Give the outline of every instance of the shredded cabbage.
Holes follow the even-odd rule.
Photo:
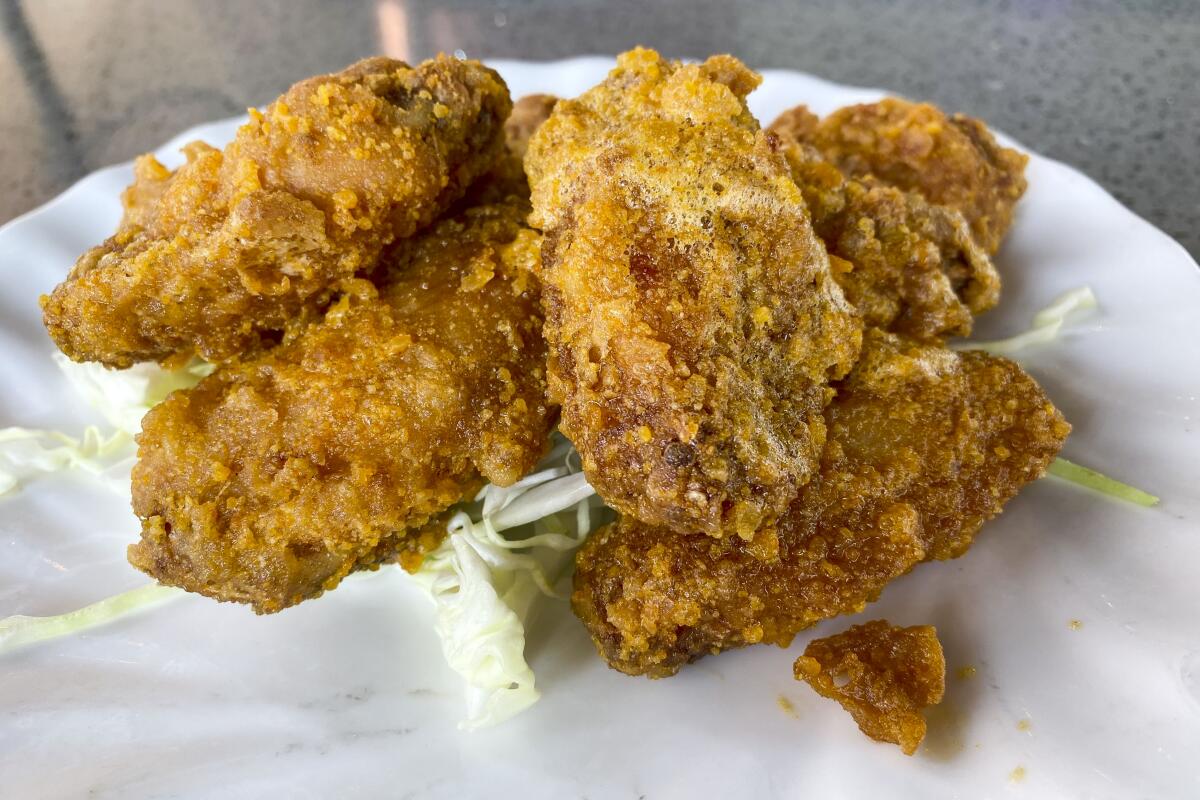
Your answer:
[[[1074,311],[1097,308],[1097,301],[1090,287],[1085,286],[1068,291],[1057,298],[1053,303],[1036,314],[1032,325],[1027,331],[1011,337],[999,340],[978,342],[970,340],[952,343],[952,347],[957,350],[982,350],[997,355],[1004,355],[1012,353],[1031,345],[1051,341],[1057,337],[1066,320]]]
[[[0,620],[0,653],[28,644],[77,633],[183,594],[182,590],[157,584],[148,584],[64,614],[42,617],[15,615]]]
[[[88,403],[97,409],[116,430],[107,434],[95,426],[88,426],[78,438],[59,431],[13,427],[0,429],[0,495],[7,493],[35,474],[78,468],[99,476],[115,490],[128,491],[128,475],[135,457],[134,437],[140,430],[140,421],[146,411],[176,389],[193,386],[213,370],[213,365],[195,360],[179,370],[167,371],[153,364],[139,364],[125,370],[111,370],[94,363],[79,364],[56,352],[54,359],[72,386]]]
[[[1132,486],[1119,482],[1092,469],[1079,465],[1060,457],[1050,464],[1048,474],[1075,483],[1115,498],[1146,507],[1150,507],[1158,504],[1159,498]]]
[[[524,657],[525,629],[536,600],[541,596],[560,596],[554,586],[571,561],[572,554],[591,530],[593,490],[569,462],[574,451],[560,439],[541,469],[510,487],[487,486],[476,496],[476,515],[467,510],[457,512],[449,522],[447,539],[427,557],[414,577],[428,592],[436,607],[436,627],[447,663],[467,682],[467,717],[458,726],[465,731],[495,725],[530,707],[539,697],[534,675]]]

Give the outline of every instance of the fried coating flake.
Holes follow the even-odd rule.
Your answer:
[[[392,276],[380,290],[362,280],[302,335],[253,359],[221,367],[193,389],[172,394],[144,418],[133,482],[134,510],[143,522],[142,539],[128,549],[131,564],[163,582],[220,599],[251,603],[259,613],[276,611],[334,588],[347,573],[398,558],[411,569],[444,533],[443,511],[477,491],[485,480],[510,485],[534,466],[546,448],[554,416],[545,399],[545,353],[536,283],[530,275],[538,257],[539,236],[522,225],[527,206],[510,203],[469,210],[396,247],[386,259]]]
[[[796,633],[821,619],[862,610],[889,582],[923,560],[953,558],[966,551],[978,530],[1025,484],[1041,476],[1061,446],[1070,428],[1034,381],[1013,362],[981,352],[958,353],[936,346],[919,344],[870,328],[865,336],[862,360],[836,388],[837,396],[825,412],[829,435],[818,473],[775,526],[762,530],[751,544],[736,538],[717,541],[666,526],[645,524],[626,516],[590,537],[577,555],[572,605],[610,666],[627,673],[663,677],[705,654],[754,643],[789,644]]]
[[[970,335],[974,315],[993,307],[999,300],[1000,278],[986,252],[976,244],[961,213],[929,203],[915,193],[905,192],[869,177],[862,179],[848,178],[813,147],[791,133],[801,109],[795,109],[774,132],[781,137],[783,152],[811,213],[813,226],[830,254],[834,277],[867,324],[923,341]]]
[[[151,156],[142,156],[135,167],[135,182],[124,194],[125,215],[115,236],[82,255],[65,281],[42,301],[45,325],[56,343],[69,357],[123,368],[139,361],[165,361],[194,352],[211,361],[224,361],[274,341],[281,332],[317,315],[343,282],[374,265],[386,245],[426,227],[462,195],[469,184],[491,167],[503,148],[502,126],[511,106],[506,87],[497,74],[479,64],[441,56],[414,68],[387,58],[366,59],[341,72],[302,80],[260,114],[256,109],[224,152],[197,142],[184,148],[188,163],[171,173]]]
[[[562,100],[531,140],[525,164],[533,194],[531,224],[544,230],[542,265],[552,399],[562,403],[561,429],[579,451],[587,478],[609,505],[642,520],[719,537],[734,533],[747,538],[784,511],[815,469],[824,438],[823,408],[829,397],[827,381],[848,371],[860,345],[860,323],[832,278],[825,250],[812,231],[802,199],[772,138],[759,129],[744,100],[761,79],[731,56],[719,56],[686,67],[639,48],[622,55],[604,82],[574,100]]]
[[[1026,188],[1024,172],[1028,156],[1000,145],[982,121],[960,114],[946,115],[934,105],[887,97],[879,102],[843,107],[814,124],[810,114],[792,111],[772,125],[778,130],[785,130],[816,147],[823,155],[851,177],[873,176],[902,190],[918,193],[931,203],[961,211],[980,246],[988,253],[995,253],[1012,221],[1014,207]]]
[[[898,744],[906,755],[913,755],[925,735],[927,726],[920,709],[940,703],[945,690],[945,658],[934,627],[930,626],[897,627],[883,621],[872,621],[832,636],[812,641],[794,664],[794,677],[807,683],[822,696],[835,700],[851,714],[861,731],[874,740]]]

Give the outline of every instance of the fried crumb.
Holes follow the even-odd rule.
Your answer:
[[[931,625],[900,628],[883,621],[874,621],[852,627],[845,632],[811,642],[794,665],[794,677],[807,683],[821,695],[837,700],[851,715],[862,731],[874,740],[897,743],[906,755],[913,755],[925,736],[926,722],[920,711],[941,701],[945,685],[945,662],[941,646]]]

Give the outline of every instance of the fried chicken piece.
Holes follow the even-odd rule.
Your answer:
[[[530,274],[538,257],[539,236],[522,225],[528,206],[515,203],[472,209],[398,245],[386,258],[393,277],[377,291],[364,279],[297,338],[245,362],[223,366],[191,390],[174,393],[145,416],[133,481],[133,508],[143,522],[142,540],[129,548],[130,563],[160,581],[219,599],[250,603],[260,613],[277,611],[335,587],[347,573],[399,558],[412,569],[444,533],[443,511],[477,491],[485,479],[507,486],[529,471],[544,453],[555,416],[545,401],[545,352],[536,285]]]
[[[462,195],[469,184],[489,168],[502,151],[502,125],[511,105],[505,85],[496,73],[480,64],[441,56],[414,68],[387,58],[366,59],[339,73],[311,78],[294,85],[263,113],[255,111],[223,153],[199,142],[184,147],[188,163],[172,173],[148,154],[137,161],[134,184],[124,193],[125,216],[115,236],[82,255],[66,280],[42,301],[45,325],[58,346],[70,357],[123,368],[140,361],[166,361],[194,351],[210,361],[223,361],[274,341],[280,332],[318,314],[345,280],[374,265],[386,245],[426,227]]]
[[[573,607],[609,664],[622,672],[663,677],[705,654],[759,642],[787,645],[797,632],[824,618],[860,611],[890,581],[923,560],[953,558],[966,551],[978,530],[1025,484],[1043,475],[1070,428],[1034,381],[1010,361],[980,352],[956,353],[940,347],[918,344],[869,328],[860,362],[837,388],[837,397],[825,411],[829,434],[818,474],[775,527],[762,530],[751,545],[739,539],[715,540],[625,518],[589,537],[577,556]]]
[[[930,626],[897,627],[883,621],[871,621],[835,635],[811,641],[793,667],[795,679],[805,681],[820,695],[835,700],[850,713],[862,732],[874,740],[898,744],[906,755],[914,754],[926,734],[926,723],[920,710],[940,702],[945,690],[945,658],[934,627]]]
[[[773,131],[780,135],[783,152],[811,213],[813,226],[829,252],[835,278],[866,323],[922,341],[969,335],[974,315],[993,307],[999,300],[1000,279],[988,255],[977,245],[960,213],[928,202],[915,193],[907,193],[869,177],[862,179],[847,178],[813,147],[796,138],[785,126]]]
[[[816,123],[806,110],[786,112],[771,128],[788,132],[813,146],[850,177],[872,176],[899,189],[918,193],[931,203],[961,211],[981,248],[994,254],[1011,224],[1015,205],[1027,187],[1024,172],[1028,156],[1000,145],[982,121],[960,114],[946,115],[934,105],[887,97],[879,102],[843,107]]]
[[[824,438],[823,407],[829,398],[827,381],[848,371],[860,345],[860,324],[830,274],[825,250],[812,231],[802,199],[780,154],[746,108],[745,97],[761,79],[729,55],[686,66],[639,48],[624,54],[604,82],[574,100],[562,100],[531,140],[526,160],[535,209],[530,222],[545,231],[542,266],[552,398],[562,404],[561,429],[579,451],[587,478],[609,505],[640,519],[719,537],[731,533],[747,537],[782,513],[814,471]]]

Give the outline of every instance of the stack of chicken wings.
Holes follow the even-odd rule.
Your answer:
[[[822,120],[800,106],[763,129],[745,102],[761,79],[730,55],[685,65],[640,48],[623,54],[606,80],[574,100],[532,95],[513,106],[501,77],[477,62],[440,57],[414,67],[378,57],[297,84],[246,124],[223,151],[195,142],[174,172],[147,155],[138,161],[118,232],[85,255],[43,304],[46,328],[67,356],[119,368],[147,360],[175,366],[197,355],[218,365],[199,385],[173,394],[144,418],[132,492],[143,535],[128,551],[131,563],[162,582],[271,613],[332,589],[350,572],[397,561],[411,570],[442,539],[449,510],[489,482],[509,486],[536,465],[555,425],[577,448],[585,475],[618,519],[592,535],[578,554],[572,604],[605,661],[622,672],[662,677],[707,654],[755,643],[789,644],[798,632],[828,617],[860,611],[892,580],[922,562],[964,554],[982,525],[1053,460],[1070,428],[1034,381],[1010,360],[944,346],[999,300],[1000,279],[993,261],[1024,188],[1024,156],[999,145],[981,122],[896,98],[840,110]],[[883,658],[879,647],[912,639],[883,626],[870,636],[846,637],[797,662],[796,676],[815,681],[832,654],[874,668],[865,684],[887,686],[900,650],[921,655],[919,700],[874,709],[859,695],[852,710],[870,734],[915,748],[913,708],[933,701],[940,650],[931,632]]]

